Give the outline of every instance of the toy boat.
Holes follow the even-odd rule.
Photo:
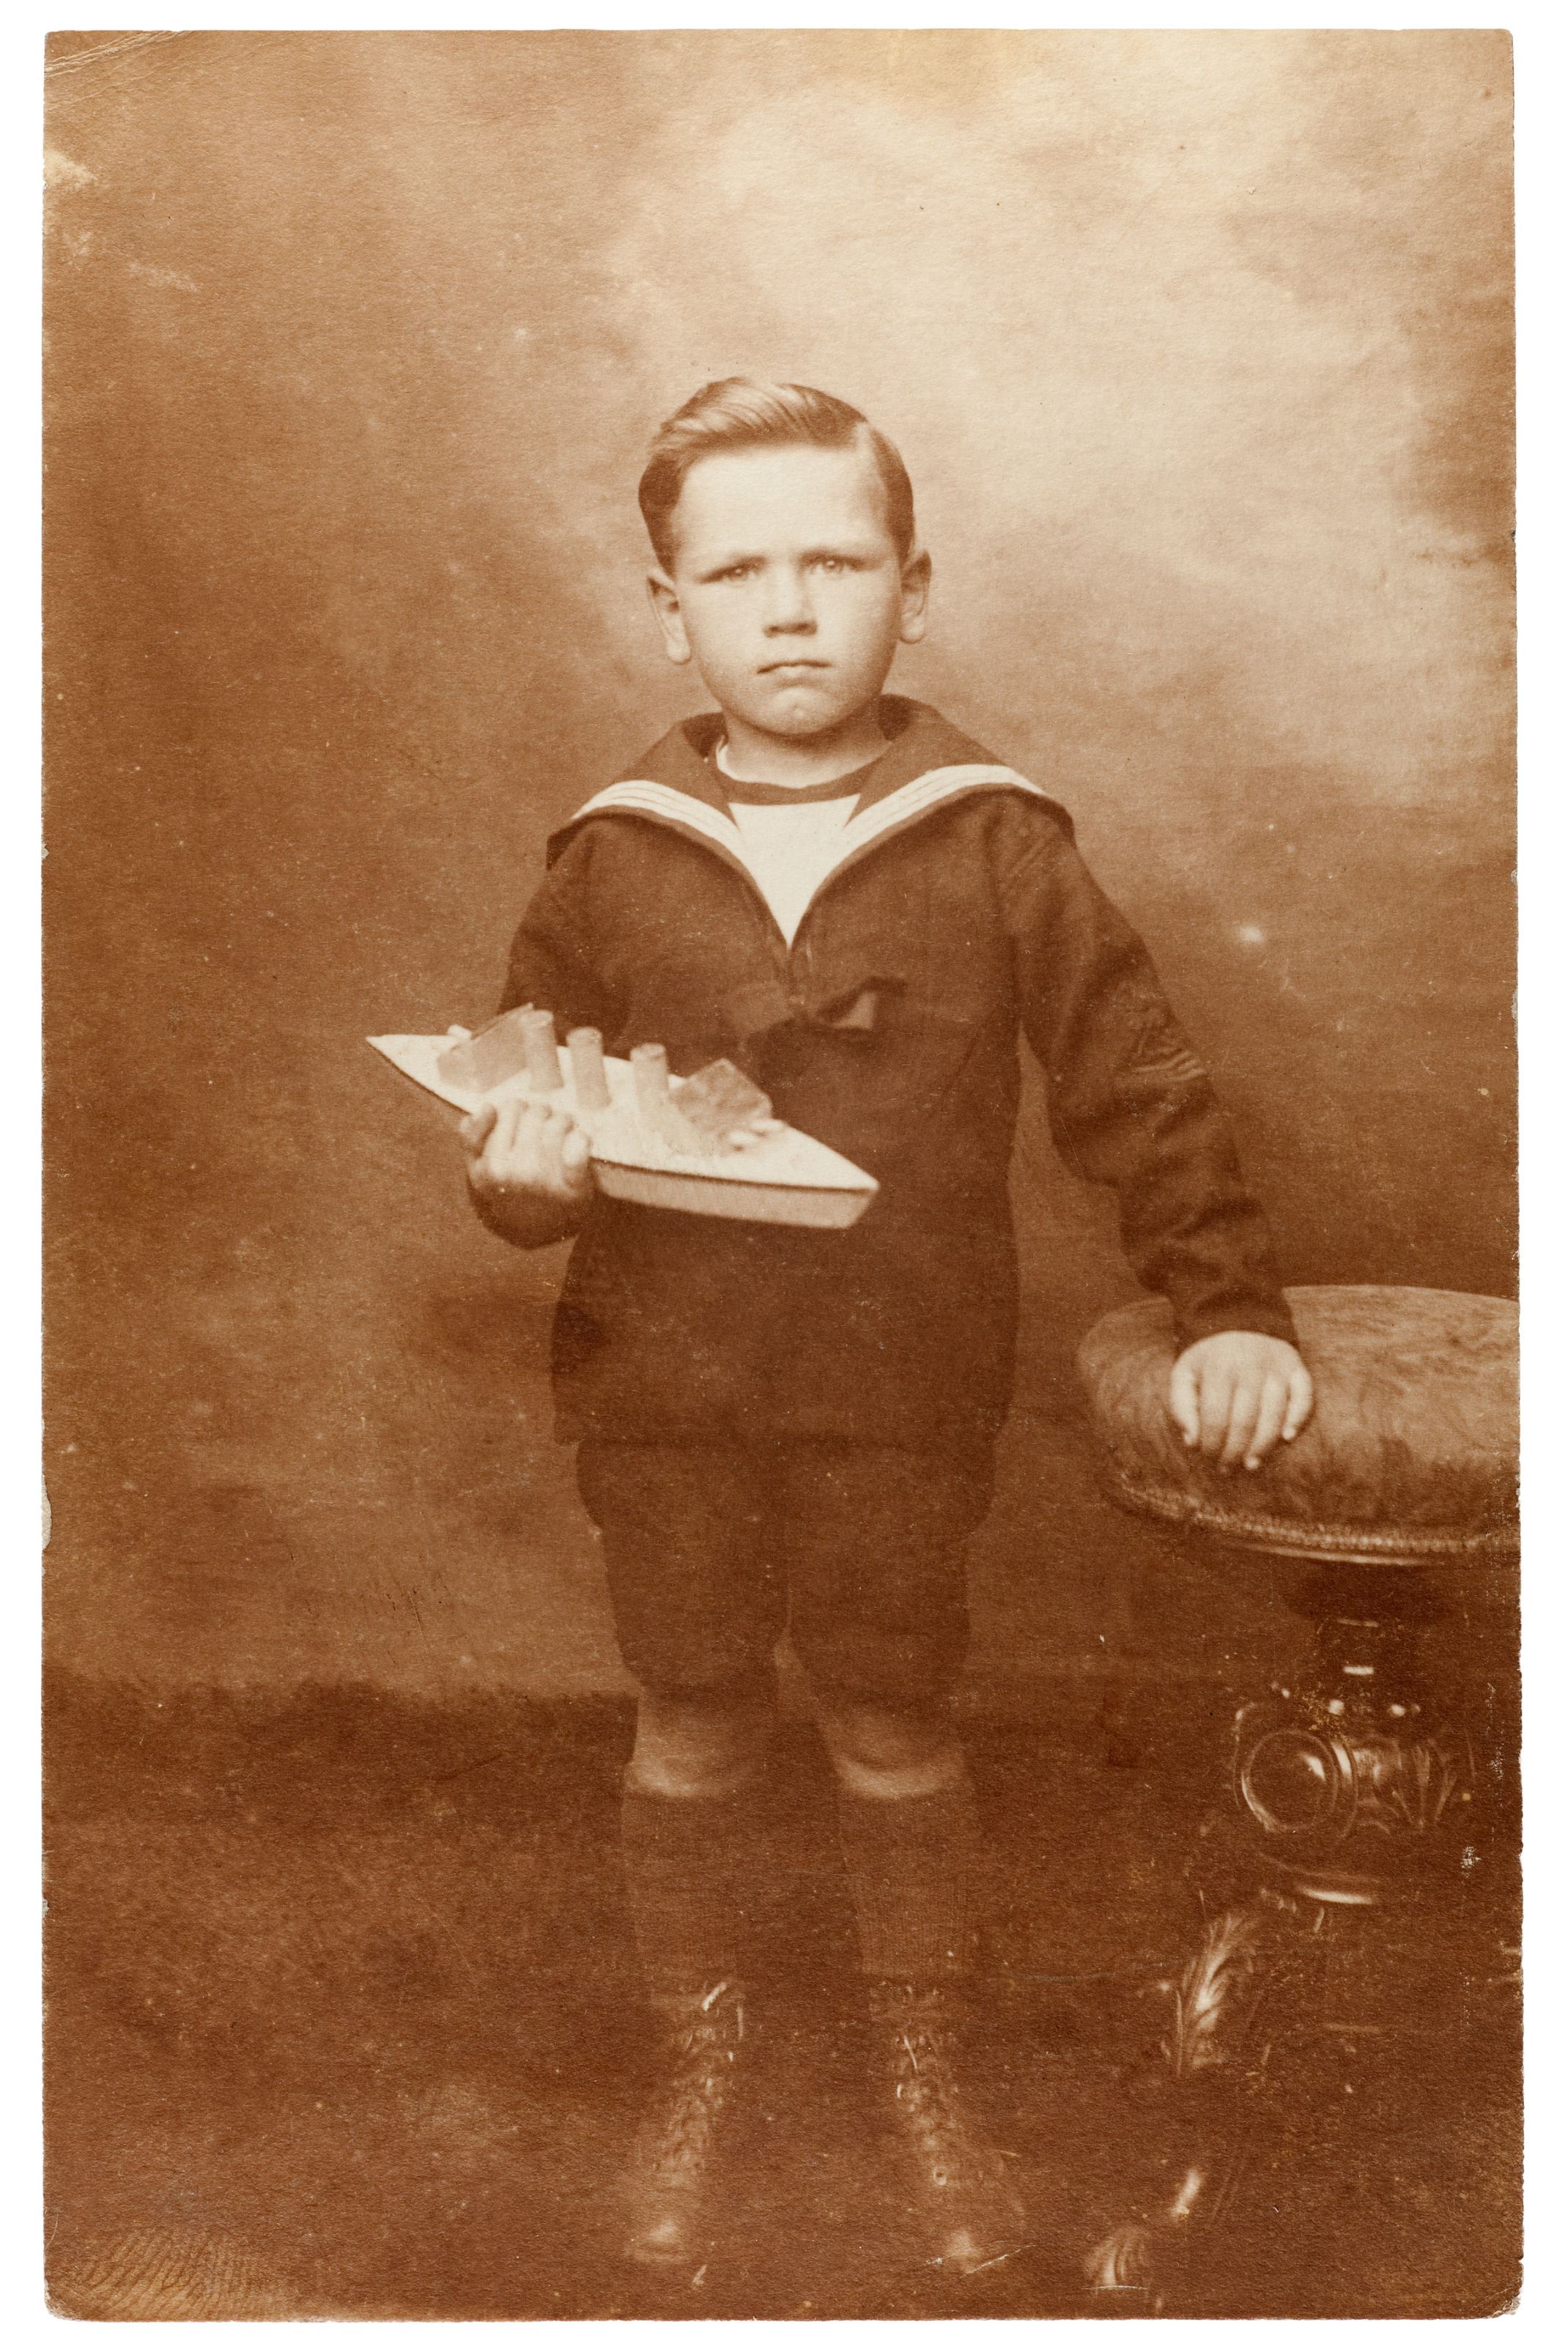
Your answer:
[[[464,1112],[521,1097],[567,1109],[589,1137],[593,1169],[600,1190],[616,1198],[697,1214],[828,1229],[846,1229],[860,1217],[879,1189],[874,1179],[832,1149],[773,1118],[766,1097],[727,1062],[716,1063],[688,1079],[670,1076],[662,1045],[639,1045],[628,1060],[604,1055],[598,1031],[574,1030],[564,1048],[556,1045],[552,1015],[524,1007],[501,1016],[468,1037],[391,1034],[365,1041],[418,1086]]]

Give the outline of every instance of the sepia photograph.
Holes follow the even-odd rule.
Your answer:
[[[45,2269],[57,2317],[109,2322],[1482,2318],[1521,2294],[1521,2177],[1514,642],[1513,42],[1508,31],[901,29],[53,31],[38,46],[45,89]]]

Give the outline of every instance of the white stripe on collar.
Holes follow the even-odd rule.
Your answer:
[[[597,814],[618,811],[650,816],[700,832],[737,858],[741,856],[739,829],[729,815],[690,794],[649,780],[627,780],[605,788],[584,803],[567,823],[574,824]]]
[[[925,814],[943,802],[980,788],[1009,787],[1046,800],[1044,791],[1009,767],[982,763],[949,765],[929,771],[858,813],[837,835],[837,856],[817,882],[814,898],[838,870],[883,835]],[[649,817],[699,834],[744,868],[761,889],[739,827],[731,817],[689,793],[651,780],[617,782],[594,796],[568,821],[573,824],[595,814],[618,811]]]

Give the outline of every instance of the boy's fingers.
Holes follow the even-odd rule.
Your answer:
[[[520,1164],[508,1170],[510,1181],[535,1181],[541,1171],[551,1115],[548,1106],[533,1101],[518,1100],[510,1139],[510,1151]]]
[[[1210,1365],[1206,1366],[1199,1385],[1200,1445],[1205,1454],[1212,1457],[1219,1455],[1228,1441],[1237,1388],[1235,1371]]]
[[[588,1139],[578,1130],[571,1113],[547,1102],[518,1099],[510,1108],[514,1112],[512,1133],[502,1139],[506,1146],[500,1171],[503,1182],[557,1193],[583,1190],[582,1169],[585,1165]],[[574,1164],[566,1156],[575,1138],[583,1148],[582,1158]]]
[[[1314,1391],[1310,1374],[1304,1363],[1299,1360],[1289,1378],[1286,1412],[1282,1434],[1285,1442],[1291,1442],[1310,1417],[1314,1403]]]
[[[1199,1414],[1195,1377],[1187,1357],[1184,1353],[1173,1367],[1168,1391],[1169,1408],[1188,1446],[1196,1444],[1199,1433]]]
[[[1227,1471],[1242,1461],[1254,1470],[1279,1440],[1291,1440],[1311,1413],[1313,1396],[1310,1376],[1293,1350],[1281,1349],[1256,1362],[1257,1350],[1237,1350],[1199,1343],[1178,1359],[1171,1374],[1168,1405],[1188,1445],[1200,1444],[1204,1454]]]
[[[478,1171],[490,1182],[497,1185],[527,1181],[527,1144],[521,1131],[526,1106],[515,1097],[493,1107],[495,1114]]]
[[[1237,1376],[1231,1392],[1230,1408],[1219,1459],[1220,1468],[1230,1470],[1247,1454],[1258,1416],[1262,1376],[1253,1373]]]
[[[561,1153],[563,1171],[566,1181],[574,1189],[583,1189],[589,1167],[592,1149],[590,1137],[582,1129],[574,1126],[563,1141]]]
[[[1245,1465],[1249,1471],[1257,1469],[1274,1446],[1280,1435],[1286,1415],[1288,1394],[1286,1382],[1279,1374],[1271,1372],[1265,1377],[1258,1406],[1256,1421],[1245,1454]]]
[[[487,1139],[496,1122],[496,1105],[486,1103],[475,1112],[465,1117],[459,1125],[458,1135],[464,1150],[472,1157],[478,1157],[482,1151]]]
[[[590,1134],[577,1123],[570,1112],[562,1112],[559,1119],[564,1130],[558,1146],[560,1180],[566,1192],[581,1196],[592,1192],[596,1187],[590,1171],[592,1139]]]

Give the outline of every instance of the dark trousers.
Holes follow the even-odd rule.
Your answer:
[[[969,1643],[963,1567],[966,1542],[989,1508],[993,1485],[991,1456],[960,1464],[896,1449],[816,1440],[781,1440],[755,1448],[588,1442],[578,1447],[578,1486],[601,1533],[619,1642],[628,1669],[644,1686],[665,1696],[721,1699],[762,1677],[786,1623],[801,1664],[825,1699],[896,1706],[925,1704],[952,1693]]]

